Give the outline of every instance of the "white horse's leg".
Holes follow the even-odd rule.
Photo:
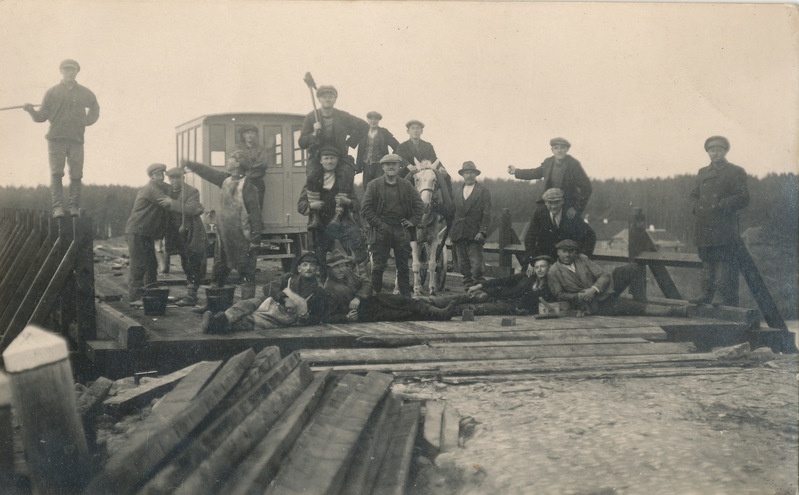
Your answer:
[[[438,244],[437,236],[431,235],[431,240],[428,244],[428,282],[429,292],[431,296],[437,294],[436,281],[436,256]]]
[[[423,295],[422,292],[422,285],[420,273],[421,262],[420,261],[420,247],[418,241],[411,241],[412,255],[412,268],[414,280],[413,295],[414,297]]]

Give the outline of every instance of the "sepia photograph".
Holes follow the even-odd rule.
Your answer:
[[[0,492],[11,494],[215,494],[600,495],[799,494],[799,10],[795,3],[543,1],[3,0],[0,4],[0,325]]]

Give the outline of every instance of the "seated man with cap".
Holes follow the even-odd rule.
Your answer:
[[[512,165],[508,165],[508,172],[517,179],[530,180],[544,179],[544,191],[554,188],[562,189],[564,196],[564,202],[563,209],[567,218],[581,217],[591,195],[592,189],[590,181],[579,161],[568,154],[571,144],[565,138],[557,137],[550,140],[550,144],[553,156],[546,158],[539,167],[531,169],[518,169]],[[542,203],[542,199],[537,202]]]
[[[409,172],[408,167],[413,166],[417,161],[420,162],[427,160],[432,164],[438,159],[432,143],[420,139],[425,127],[421,121],[414,119],[406,122],[406,129],[409,136],[408,140],[400,144],[395,153],[401,157],[403,166],[400,171],[399,176],[404,179]]]
[[[340,242],[343,248],[353,255],[361,273],[367,273],[367,254],[364,236],[359,225],[359,202],[354,192],[345,193],[340,186],[336,173],[337,168],[340,164],[338,151],[334,146],[326,145],[320,151],[320,159],[324,172],[323,186],[319,196],[319,200],[310,201],[307,187],[304,187],[297,204],[297,209],[300,214],[308,216],[313,212],[317,214],[324,228],[309,231],[313,237],[314,249],[322,256],[331,250],[336,240]],[[337,213],[344,213],[339,221],[335,221]]]
[[[258,204],[258,190],[245,175],[244,164],[246,158],[243,152],[237,150],[227,159],[225,173],[213,167],[196,162],[184,160],[182,165],[221,189],[221,209],[217,213],[218,249],[215,250],[212,283],[216,288],[225,286],[232,270],[236,270],[242,279],[241,290],[241,298],[246,300],[255,296],[255,281],[257,253],[263,228],[261,210]]]
[[[183,168],[174,167],[166,171],[166,175],[169,179],[171,187],[168,194],[173,201],[170,211],[164,246],[168,264],[170,255],[179,254],[182,268],[187,278],[187,295],[175,302],[179,306],[195,306],[197,302],[197,292],[204,276],[203,269],[207,246],[207,236],[202,217],[204,209],[200,202],[199,190],[190,185],[185,183],[184,176],[185,172]]]
[[[157,280],[158,263],[155,250],[155,242],[165,236],[167,230],[168,216],[168,211],[180,211],[179,203],[171,199],[168,195],[170,188],[164,181],[166,165],[159,163],[153,163],[147,169],[148,183],[138,190],[134,202],[133,208],[126,224],[125,232],[130,261],[129,268],[129,304],[134,307],[142,307],[143,286],[154,284]]]
[[[222,312],[214,314],[207,310],[203,315],[202,327],[203,333],[220,334],[242,331],[248,331],[295,326],[315,325],[323,321],[326,314],[327,296],[318,278],[319,270],[317,256],[314,252],[306,252],[298,258],[292,271],[277,278],[264,286],[262,295],[248,299],[244,299]]]
[[[305,116],[298,142],[300,147],[308,150],[308,156],[306,172],[307,177],[306,184],[309,201],[319,201],[324,179],[324,170],[321,165],[320,151],[326,144],[334,147],[338,150],[340,167],[336,170],[337,181],[342,192],[348,194],[352,192],[355,172],[355,163],[348,153],[348,140],[353,139],[358,141],[368,132],[369,124],[363,120],[334,107],[338,94],[336,88],[324,84],[317,89],[316,95],[321,107]],[[313,211],[309,217],[309,229],[321,229],[325,227]]]
[[[328,295],[328,314],[327,321],[333,323],[391,321],[449,320],[457,313],[454,305],[441,309],[420,300],[407,298],[397,294],[385,293],[373,294],[372,285],[368,278],[356,274],[353,270],[352,262],[338,250],[327,254],[326,260],[327,268],[327,279],[324,285]]]
[[[610,316],[639,315],[662,316],[687,316],[686,306],[659,306],[646,303],[645,282],[640,275],[645,266],[632,263],[615,268],[611,275],[585,255],[579,253],[579,245],[575,240],[567,239],[556,244],[558,259],[549,272],[548,279],[551,292],[560,301],[568,301],[572,308],[587,314]],[[633,300],[619,297],[629,287]]]
[[[363,185],[364,189],[369,182],[383,173],[382,168],[379,163],[381,158],[389,153],[389,148],[393,154],[399,145],[398,141],[391,132],[384,128],[379,126],[379,123],[383,117],[378,111],[370,111],[367,115],[367,121],[369,125],[369,130],[360,140],[356,140],[354,136],[349,138],[348,143],[350,147],[357,148],[355,171],[358,173],[363,172]]]
[[[258,192],[259,207],[263,208],[265,192],[265,184],[264,179],[267,167],[267,162],[270,157],[265,146],[258,144],[258,128],[254,125],[247,124],[240,127],[237,131],[239,139],[233,152],[238,151],[243,152],[242,166],[248,179],[256,188]]]
[[[525,255],[526,261],[543,254],[556,258],[557,254],[556,246],[561,240],[570,239],[577,242],[581,253],[591,257],[596,244],[596,235],[592,228],[579,216],[569,218],[564,211],[564,192],[558,188],[550,188],[542,196],[545,208],[539,208],[535,210],[526,233],[524,241],[526,251]]]
[[[454,206],[454,217],[449,233],[449,237],[456,252],[455,257],[458,263],[458,268],[463,277],[464,288],[484,282],[483,271],[483,249],[491,219],[491,199],[489,190],[475,180],[481,172],[472,161],[466,161],[458,172],[464,179],[464,183],[455,189],[452,199]]]

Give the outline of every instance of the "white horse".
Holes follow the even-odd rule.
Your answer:
[[[415,166],[409,167],[409,176],[425,205],[422,220],[416,231],[417,240],[411,242],[413,262],[412,269],[414,276],[413,296],[420,296],[426,277],[430,296],[442,290],[446,279],[447,253],[444,243],[448,233],[448,223],[447,218],[451,216],[452,202],[446,181],[448,174],[438,160],[432,163],[428,159],[421,162],[415,160]],[[426,270],[422,267],[426,261]]]

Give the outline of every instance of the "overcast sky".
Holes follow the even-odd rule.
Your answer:
[[[708,162],[702,143],[711,134],[725,134],[733,145],[727,158],[758,177],[771,172],[797,172],[799,160],[799,17],[796,6],[772,4],[708,4],[435,2],[75,1],[3,0],[0,5],[0,107],[40,102],[45,91],[60,80],[58,65],[63,58],[75,58],[82,66],[77,81],[95,91],[101,107],[100,120],[86,131],[86,183],[139,185],[146,181],[145,167],[154,161],[174,165],[174,127],[203,114],[241,111],[306,113],[313,108],[302,76],[310,70],[318,84],[334,84],[339,92],[337,107],[364,118],[368,110],[379,110],[384,116],[383,124],[401,141],[408,138],[403,124],[412,117],[426,123],[423,139],[433,143],[441,160],[451,172],[470,159],[489,177],[506,177],[506,165],[534,166],[550,155],[549,138],[562,135],[572,142],[571,152],[594,178],[641,178],[693,174]],[[0,185],[32,185],[49,183],[44,124],[36,124],[21,110],[0,112]]]

